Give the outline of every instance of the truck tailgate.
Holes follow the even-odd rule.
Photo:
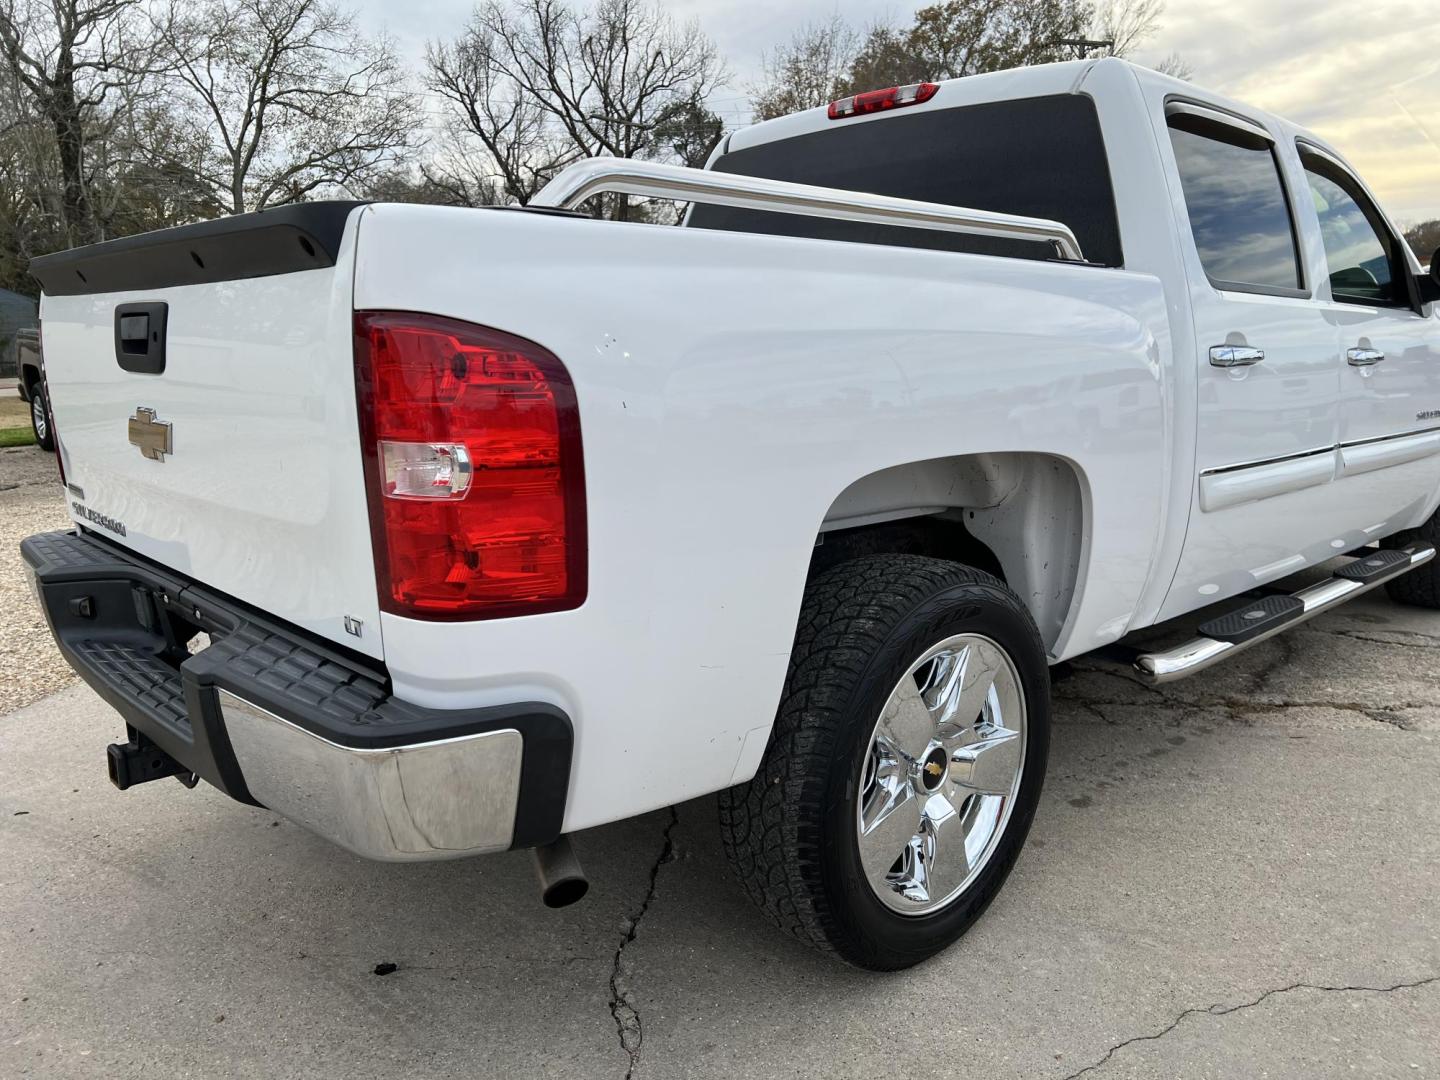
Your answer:
[[[332,213],[330,233],[290,227],[273,214],[248,215],[261,242],[246,249],[241,219],[229,219],[218,240],[200,227],[160,233],[147,245],[123,241],[39,260],[36,271],[46,288],[42,304],[44,365],[74,520],[152,560],[291,623],[374,657],[383,657],[356,410],[352,342],[352,272],[357,213]],[[164,305],[163,371],[126,370],[146,365],[125,361],[116,308],[129,304]],[[70,275],[77,271],[101,290],[125,283],[123,291],[83,291]]]

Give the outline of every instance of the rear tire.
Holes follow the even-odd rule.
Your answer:
[[[1048,750],[1049,690],[1047,661],[1035,624],[1017,597],[992,576],[954,563],[916,556],[876,555],[850,560],[816,577],[806,590],[788,676],[769,746],[754,779],[719,795],[722,843],[751,899],[782,929],[857,966],[881,971],[907,968],[939,952],[963,934],[995,897],[1020,852],[1038,802]]]
[[[54,433],[43,382],[37,381],[29,388],[32,428],[36,443],[43,451],[54,451]]]
[[[1440,606],[1440,554],[1434,559],[1386,583],[1386,590],[1391,599],[1403,604],[1437,610]],[[1440,512],[1437,512],[1418,528],[1400,533],[1385,540],[1382,547],[1395,548],[1419,540],[1428,542],[1440,549]]]

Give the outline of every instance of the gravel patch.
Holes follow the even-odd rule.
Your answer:
[[[22,539],[35,533],[66,528],[69,524],[54,457],[31,446],[0,450],[0,714],[8,713],[72,683],[76,677],[61,657],[32,594],[26,569],[17,547]]]

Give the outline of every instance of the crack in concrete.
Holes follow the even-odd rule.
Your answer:
[[[1255,1007],[1272,997],[1302,990],[1341,993],[1364,992],[1384,994],[1402,990],[1414,989],[1440,982],[1440,974],[1386,986],[1344,985],[1340,986],[1299,982],[1265,991],[1253,999],[1233,1005],[1216,1004],[1204,1007],[1193,1007],[1185,1010],[1166,1026],[1156,1033],[1132,1037],[1110,1047],[1100,1059],[1066,1076],[1062,1080],[1073,1080],[1104,1067],[1120,1050],[1137,1043],[1161,1041],[1188,1018],[1196,1015],[1225,1016]]]
[[[1407,731],[1413,729],[1400,714],[1408,710],[1426,707],[1428,702],[1407,700],[1382,706],[1345,701],[1280,699],[1268,701],[1230,695],[1222,696],[1199,695],[1191,698],[1165,696],[1161,699],[1169,706],[1201,710],[1212,709],[1225,711],[1233,721],[1238,722],[1241,715],[1252,714],[1278,713],[1300,708],[1329,709],[1361,715],[1373,721]],[[1055,701],[1081,708],[1108,721],[1097,707],[1139,707],[1141,702],[1083,696],[1075,694],[1056,694]]]
[[[650,871],[647,891],[640,905],[626,920],[626,931],[614,952],[609,985],[609,1008],[616,1025],[617,1034],[622,1050],[629,1056],[624,1080],[633,1080],[640,1059],[643,1034],[641,1018],[630,993],[624,987],[624,968],[623,955],[626,949],[637,938],[640,923],[656,896],[659,872],[662,866],[674,859],[673,831],[679,824],[678,810],[672,806],[669,820],[662,834],[661,850]]]
[[[1160,688],[1146,684],[1129,674],[1110,665],[1103,664],[1093,666],[1081,663],[1078,659],[1070,662],[1076,674],[1091,674],[1120,680],[1128,687],[1165,700],[1165,695]]]
[[[1329,709],[1361,715],[1373,721],[1389,725],[1401,730],[1412,730],[1399,713],[1406,710],[1422,707],[1424,703],[1407,701],[1385,706],[1366,705],[1361,703],[1321,700],[1305,701],[1283,700],[1276,702],[1253,701],[1234,697],[1223,699],[1221,705],[1235,713],[1262,713],[1283,712],[1290,709],[1303,708]]]
[[[1345,629],[1321,630],[1320,632],[1330,635],[1343,637],[1364,642],[1397,647],[1431,649],[1440,648],[1440,636],[1405,630],[1382,630],[1368,631]],[[1401,635],[1423,639],[1422,641],[1394,640]]]

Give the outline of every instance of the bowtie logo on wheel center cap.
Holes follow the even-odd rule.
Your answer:
[[[936,747],[930,750],[921,761],[919,771],[919,781],[922,788],[927,792],[932,792],[938,789],[944,781],[949,764],[948,757],[943,747]]]

